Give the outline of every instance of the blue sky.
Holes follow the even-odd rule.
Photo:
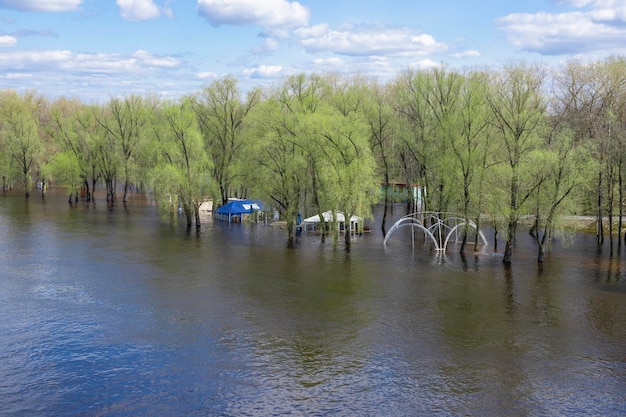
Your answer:
[[[454,69],[496,68],[513,61],[539,62],[556,67],[574,57],[592,61],[614,54],[626,54],[626,0],[411,0],[302,0],[298,1],[282,0],[0,0],[0,89],[34,90],[52,99],[62,96],[78,98],[86,102],[103,102],[115,96],[134,94],[154,94],[164,98],[175,98],[198,91],[213,80],[229,75],[237,77],[243,90],[259,85],[275,85],[292,73],[328,72],[366,75],[386,83],[408,67],[427,68],[444,63]]]

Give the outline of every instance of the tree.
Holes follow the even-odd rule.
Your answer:
[[[498,133],[498,139],[502,141],[504,152],[503,158],[507,161],[505,175],[502,180],[508,187],[508,205],[506,209],[507,234],[503,260],[504,264],[510,264],[511,260],[517,227],[525,204],[539,185],[539,182],[533,181],[531,174],[536,167],[528,164],[527,156],[537,148],[545,122],[546,101],[542,93],[542,85],[545,74],[542,68],[536,66],[529,67],[522,64],[505,66],[493,79],[493,88],[486,98],[494,118],[494,126]]]
[[[191,98],[183,96],[178,103],[167,103],[156,111],[156,119],[153,125],[155,144],[153,157],[154,167],[151,173],[151,180],[160,209],[162,213],[168,213],[180,206],[185,216],[187,229],[191,229],[195,218],[196,229],[200,229],[199,207],[208,191],[210,184],[208,174],[210,163],[203,147],[202,138],[198,125]]]
[[[46,170],[53,180],[57,180],[67,187],[70,193],[70,203],[73,195],[77,201],[79,188],[85,187],[87,201],[91,201],[91,189],[89,181],[89,174],[93,172],[92,152],[88,144],[88,135],[82,134],[80,125],[78,121],[80,114],[84,111],[83,104],[77,100],[70,100],[62,98],[52,103],[50,120],[46,127],[48,135],[52,138],[57,149]],[[65,168],[70,169],[69,173],[64,172]],[[75,178],[77,174],[81,179]]]
[[[68,202],[72,205],[72,196],[77,200],[79,191],[84,182],[84,173],[80,166],[80,162],[77,157],[72,151],[66,150],[53,155],[50,160],[46,165],[43,170],[47,177],[54,179],[66,187],[69,192]]]
[[[428,209],[432,211],[445,211],[448,207],[448,189],[445,185],[442,172],[450,167],[441,161],[445,154],[444,144],[440,139],[439,127],[432,112],[432,105],[434,98],[430,97],[434,92],[433,79],[433,72],[420,72],[409,69],[400,76],[394,83],[393,88],[394,96],[393,100],[395,109],[399,116],[399,128],[398,132],[402,145],[399,151],[400,163],[408,185],[414,183],[421,185],[421,197]]]
[[[612,229],[612,219],[613,193],[620,176],[619,171],[622,164],[623,149],[620,145],[621,129],[616,115],[620,114],[620,101],[623,102],[624,89],[624,69],[623,60],[610,58],[606,61],[583,65],[580,61],[569,61],[558,75],[555,98],[560,109],[559,116],[590,152],[596,169],[594,186],[596,200],[587,205],[596,212],[596,237],[598,246],[604,242],[604,218],[605,210],[609,210],[610,229]],[[587,199],[583,204],[590,203]]]
[[[486,98],[487,74],[479,72],[473,72],[464,77],[459,93],[457,130],[456,134],[450,136],[450,146],[455,162],[456,172],[460,177],[462,200],[460,205],[461,213],[465,219],[466,225],[463,230],[462,241],[460,253],[464,252],[468,237],[468,226],[470,219],[474,219],[478,228],[482,206],[481,197],[484,191],[482,180],[489,165],[487,159],[490,149],[491,127]]]
[[[236,79],[228,77],[217,81],[204,88],[202,92],[196,99],[195,109],[199,122],[200,129],[204,139],[205,149],[212,162],[212,176],[219,188],[221,203],[226,204],[235,186],[237,174],[236,169],[246,147],[248,136],[245,135],[245,124],[250,113],[258,103],[260,98],[260,90],[252,89],[242,101],[242,94],[237,85]]]
[[[98,118],[98,122],[104,130],[104,136],[110,138],[113,144],[117,149],[121,163],[124,177],[124,183],[123,202],[126,202],[128,198],[128,191],[134,177],[136,153],[141,144],[147,131],[151,113],[148,101],[136,95],[131,95],[122,99],[117,98],[111,99],[103,110],[102,116]],[[113,189],[111,196],[114,199],[115,194]]]
[[[10,164],[20,175],[24,193],[29,198],[33,172],[37,168],[42,152],[42,146],[39,134],[39,124],[34,114],[35,108],[35,103],[26,97],[22,97],[14,92],[8,92],[0,98],[0,129],[6,151],[10,157]]]
[[[385,224],[388,213],[389,199],[389,185],[393,174],[394,176],[394,161],[398,157],[395,142],[396,130],[396,123],[395,114],[391,102],[391,98],[389,89],[376,83],[370,83],[363,109],[364,119],[369,129],[370,141],[370,146],[377,162],[377,169],[385,187],[383,217],[381,223],[381,229],[385,235]]]
[[[323,116],[321,123],[317,124],[322,142],[320,147],[328,149],[322,155],[327,162],[329,176],[325,177],[330,183],[325,187],[329,197],[331,207],[336,207],[344,213],[346,224],[344,234],[346,246],[349,250],[351,242],[351,233],[349,226],[352,215],[367,217],[371,216],[371,206],[379,201],[380,179],[376,173],[376,164],[370,144],[370,132],[363,114],[363,105],[366,100],[367,89],[365,83],[358,78],[336,80],[331,86],[331,108],[326,112],[319,111]]]
[[[580,142],[567,127],[560,124],[557,116],[552,119],[554,124],[542,147],[528,157],[536,167],[541,167],[536,172],[537,191],[534,195],[536,206],[535,221],[531,233],[535,237],[538,247],[538,262],[542,264],[546,252],[550,250],[551,241],[558,226],[558,216],[567,205],[568,199],[576,187],[580,187],[583,183],[582,179],[585,173],[585,162],[586,150],[581,148]]]
[[[295,237],[295,227],[300,205],[304,195],[309,171],[309,166],[300,140],[302,124],[300,124],[302,116],[296,106],[300,106],[309,102],[305,109],[313,110],[318,100],[315,95],[305,94],[305,77],[301,75],[292,77],[280,88],[272,91],[268,99],[263,102],[256,116],[256,128],[258,136],[252,156],[253,162],[253,169],[256,174],[256,186],[260,194],[274,203],[283,215],[287,223],[288,241],[293,244]],[[308,90],[315,87],[309,85]]]
[[[106,200],[108,204],[113,205],[116,199],[116,184],[117,176],[120,164],[120,155],[117,151],[117,145],[115,136],[110,133],[105,127],[102,121],[105,116],[103,107],[96,105],[91,105],[83,108],[77,119],[80,129],[80,135],[83,135],[88,147],[92,161],[92,168],[93,172],[92,179],[92,190],[95,191],[96,180],[99,176],[104,180],[106,192]]]

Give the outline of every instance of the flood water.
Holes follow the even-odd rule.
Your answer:
[[[527,233],[520,233],[512,267],[508,272],[490,246],[483,255],[460,258],[452,248],[444,258],[411,243],[409,235],[398,230],[385,249],[379,223],[372,223],[372,232],[354,238],[351,252],[313,235],[300,236],[295,247],[287,247],[286,230],[273,226],[205,222],[199,234],[163,224],[154,207],[138,196],[109,210],[102,198],[94,205],[69,206],[64,193],[32,194],[28,202],[16,191],[0,197],[0,415],[5,416],[521,416],[621,416],[626,414],[626,255],[597,252],[593,236],[578,236],[567,250],[557,244],[540,272],[535,261],[535,247]],[[397,205],[395,218],[403,214]]]

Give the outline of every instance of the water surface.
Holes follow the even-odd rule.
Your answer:
[[[410,242],[409,234],[397,231],[385,249],[379,225],[374,221],[371,232],[355,238],[350,252],[312,235],[300,236],[295,247],[287,247],[286,230],[272,226],[205,222],[199,234],[161,223],[154,206],[137,195],[126,205],[108,209],[105,202],[69,206],[63,193],[50,192],[44,200],[35,193],[27,202],[18,192],[0,197],[0,414],[8,416],[269,416],[274,415],[331,416],[416,416],[420,415],[519,416],[620,416],[626,414],[626,292],[624,255],[597,252],[593,236],[579,236],[567,250],[557,243],[541,271],[536,265],[534,244],[527,234],[520,234],[512,268],[506,271],[491,246],[479,256],[460,257],[451,249],[444,258]],[[403,214],[397,205],[395,218]]]

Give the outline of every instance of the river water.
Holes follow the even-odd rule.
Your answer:
[[[299,237],[295,247],[287,247],[285,230],[275,226],[205,222],[199,234],[161,223],[154,206],[138,196],[109,210],[104,202],[69,206],[63,193],[33,194],[27,202],[18,192],[0,197],[0,416],[457,416],[625,416],[626,412],[626,255],[598,253],[592,236],[578,236],[567,250],[557,244],[540,271],[535,261],[535,248],[528,234],[520,234],[511,270],[506,270],[490,246],[484,254],[463,259],[450,249],[444,258],[411,243],[408,234],[397,232],[385,248],[379,225],[374,222],[371,232],[355,238],[350,253],[311,234]]]

